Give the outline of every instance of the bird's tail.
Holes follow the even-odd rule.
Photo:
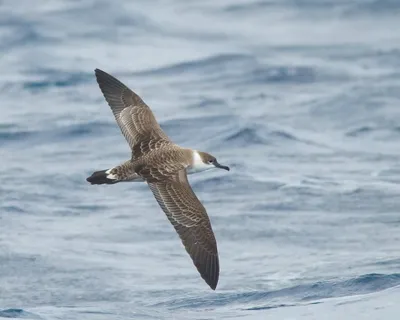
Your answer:
[[[93,185],[94,184],[112,184],[116,183],[120,181],[115,175],[111,174],[110,173],[111,169],[106,169],[108,170],[103,170],[94,172],[91,176],[86,179],[89,182]]]

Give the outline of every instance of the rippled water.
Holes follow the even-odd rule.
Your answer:
[[[58,1],[4,0],[0,2],[0,160],[0,317],[37,319],[397,319],[400,311],[400,253],[400,186],[400,32],[400,2],[392,0],[339,1],[335,0],[205,1],[162,0],[143,1]],[[119,184],[108,186],[90,186],[84,179],[94,171],[115,165],[129,158],[129,150],[95,81],[94,67],[110,72],[137,92],[150,105],[163,128],[176,143],[212,153],[233,169],[229,172],[211,171],[189,177],[191,184],[208,211],[218,243],[221,271],[217,291],[212,291],[199,276],[174,231],[145,184]]]

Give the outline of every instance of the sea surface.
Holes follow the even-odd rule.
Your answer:
[[[40,0],[0,0],[0,318],[45,320],[208,319],[330,320],[399,319],[400,306],[400,0],[217,0],[190,1],[178,0]],[[153,111],[165,132],[178,144],[211,153],[232,171],[216,170],[190,176],[190,184],[207,209],[217,239],[221,269],[217,291],[211,290],[198,274],[174,230],[145,183],[92,186],[85,181],[92,172],[116,166],[130,157],[130,151],[93,76],[95,67],[111,73],[139,94]]]

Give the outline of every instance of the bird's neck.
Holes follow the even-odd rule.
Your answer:
[[[192,150],[192,162],[190,166],[187,169],[188,174],[198,173],[199,172],[205,171],[211,169],[211,166],[207,165],[209,164],[204,163],[201,156],[197,150]]]

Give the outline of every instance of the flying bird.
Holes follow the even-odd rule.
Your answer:
[[[215,291],[219,278],[220,267],[216,239],[206,210],[193,191],[186,175],[204,171],[215,168],[229,170],[228,166],[221,165],[211,154],[193,149],[183,148],[172,142],[159,125],[149,107],[141,98],[125,85],[113,76],[99,69],[95,69],[96,79],[105,99],[110,107],[121,130],[131,149],[131,158],[120,165],[104,170],[96,171],[85,180],[94,185],[107,184],[113,184],[121,182],[146,182],[159,205],[175,229],[199,273],[206,283]]]

